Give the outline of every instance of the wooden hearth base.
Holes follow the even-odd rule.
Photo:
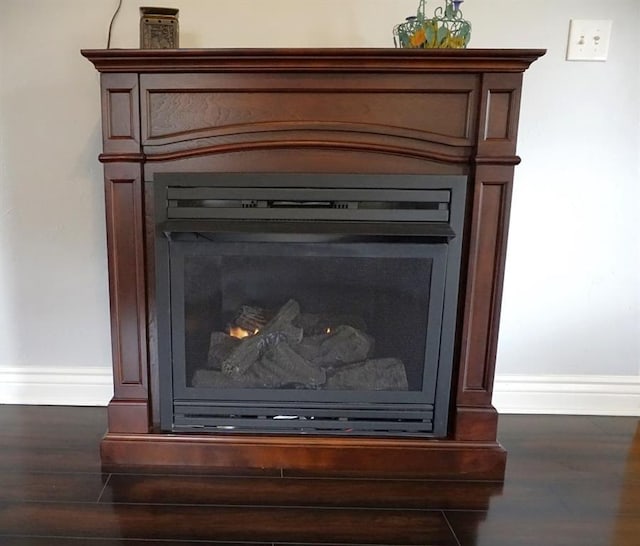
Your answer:
[[[218,468],[244,468],[277,469],[302,472],[330,474],[349,474],[421,478],[480,480],[504,480],[506,452],[497,442],[463,442],[440,440],[311,437],[307,436],[268,436],[140,434],[124,434],[108,433],[100,444],[103,466],[154,466],[184,468],[197,467],[199,471]]]

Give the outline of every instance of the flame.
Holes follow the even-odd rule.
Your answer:
[[[331,328],[326,328],[326,334],[331,334]]]
[[[237,326],[229,326],[229,336],[239,339],[243,339],[257,334],[260,330],[256,328],[253,332],[249,331]]]
[[[238,339],[243,339],[252,335],[251,332],[248,331],[240,327],[236,326],[231,326],[229,329],[229,335]]]

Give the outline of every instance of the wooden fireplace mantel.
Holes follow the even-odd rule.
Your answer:
[[[100,160],[104,162],[115,395],[108,407],[109,429],[101,445],[104,465],[223,466],[267,467],[322,472],[354,472],[477,479],[502,479],[507,455],[496,440],[497,416],[491,402],[513,170],[518,163],[516,145],[522,74],[543,50],[254,49],[236,50],[86,50],[82,52],[101,73],[103,148]],[[456,340],[455,373],[448,437],[436,440],[290,436],[183,435],[159,433],[157,334],[155,321],[153,195],[154,175],[165,172],[256,172],[418,174],[461,174],[469,177]]]
[[[90,60],[99,72],[124,72],[145,73],[168,72],[180,73],[235,72],[274,72],[293,71],[330,73],[339,72],[359,73],[364,72],[380,72],[393,73],[429,71],[461,73],[521,73],[543,54],[545,50],[505,49],[436,49],[427,51],[414,49],[323,48],[319,49],[266,49],[165,49],[143,50],[131,49],[83,50],[82,54]]]

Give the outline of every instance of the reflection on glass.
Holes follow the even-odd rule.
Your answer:
[[[185,262],[185,334],[187,383],[194,388],[223,388],[383,391],[421,390],[424,367],[428,303],[432,260],[428,258],[393,259],[358,257],[191,256]]]

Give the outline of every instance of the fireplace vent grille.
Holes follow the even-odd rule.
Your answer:
[[[334,405],[330,408],[319,405],[297,403],[272,405],[266,404],[257,405],[245,404],[235,406],[228,404],[207,405],[175,402],[174,411],[174,431],[212,430],[239,433],[277,433],[288,432],[293,433],[363,435],[433,435],[433,406],[429,404],[415,405],[407,404],[400,408],[396,405],[376,404],[375,409],[371,406],[356,406],[352,404]]]
[[[343,220],[367,222],[415,222],[448,223],[450,218],[451,191],[447,189],[437,190],[393,189],[378,189],[368,190],[356,188],[273,188],[231,187],[168,187],[167,192],[167,218],[171,220],[319,220],[338,221]]]

